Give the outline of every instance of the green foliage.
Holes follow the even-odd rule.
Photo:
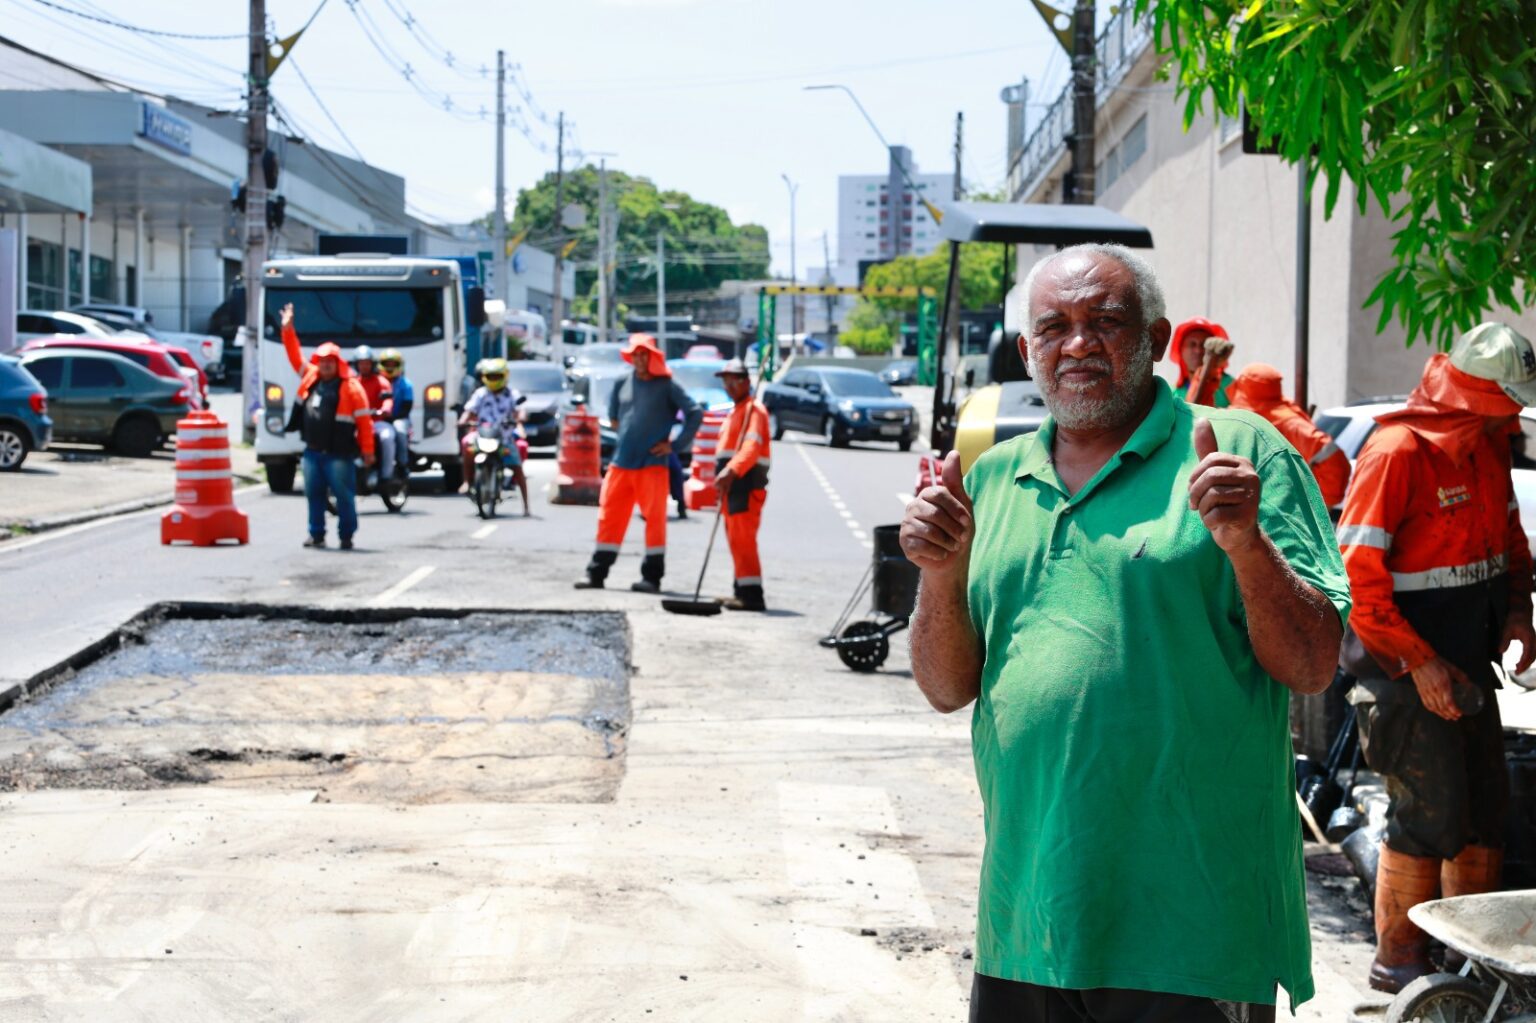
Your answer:
[[[1411,343],[1419,336],[1443,348],[1497,305],[1517,310],[1536,299],[1536,242],[1531,232],[1536,202],[1536,6],[1524,0],[1133,0],[1137,18],[1149,17],[1159,51],[1175,56],[1187,127],[1201,112],[1206,96],[1227,116],[1236,116],[1241,100],[1287,162],[1305,162],[1311,176],[1327,178],[1326,209],[1331,215],[1345,179],[1357,182],[1362,212],[1372,196],[1395,222],[1394,265],[1376,286],[1368,301],[1381,306],[1380,330],[1396,315]]]
[[[654,294],[656,237],[659,229],[666,231],[667,283],[669,294],[711,290],[726,280],[758,279],[768,277],[769,255],[767,230],[755,224],[735,225],[722,208],[698,201],[681,191],[661,191],[648,179],[609,169],[607,176],[610,202],[619,215],[615,258],[616,296],[644,301]],[[558,228],[555,212],[555,176],[551,172],[533,187],[519,191],[509,238],[528,228],[528,243],[550,251],[577,239],[569,258],[577,263],[577,295],[590,299],[590,312],[596,311],[599,173],[596,167],[584,166],[565,173],[563,202],[586,208],[588,222],[579,229]],[[481,222],[489,226],[489,215]]]
[[[1006,288],[1003,277],[1004,246],[995,244],[968,243],[962,246],[959,276],[961,305],[965,309],[977,309],[1001,304]],[[922,257],[906,255],[870,268],[865,279],[866,287],[891,287],[924,286],[933,288],[942,299],[947,283],[950,244],[946,242]],[[887,311],[910,313],[916,311],[916,298],[875,298],[874,302]]]
[[[895,334],[889,314],[869,299],[861,298],[850,313],[847,326],[838,334],[838,343],[846,345],[861,354],[887,354],[892,352]]]

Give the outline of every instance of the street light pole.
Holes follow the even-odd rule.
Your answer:
[[[657,229],[657,340],[664,353],[666,348],[665,338],[666,330],[665,252],[664,229]]]
[[[791,284],[798,284],[796,260],[796,195],[799,187],[792,182],[786,172],[780,174],[788,189],[790,202],[790,262]],[[799,294],[791,294],[791,320],[792,334],[796,336],[792,341],[792,349],[797,350],[798,336],[801,332],[800,299]]]
[[[833,84],[811,85],[803,87],[804,91],[839,90],[847,94],[888,152],[890,154],[891,146],[872,118],[852,90],[844,84]],[[897,160],[897,165],[908,188],[921,201],[936,224],[942,222],[942,214],[933,204],[923,197],[904,161]]]

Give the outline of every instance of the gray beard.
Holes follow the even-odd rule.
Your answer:
[[[1152,340],[1151,331],[1144,329],[1115,391],[1106,399],[1095,399],[1074,392],[1054,378],[1048,380],[1042,375],[1031,347],[1027,368],[1040,389],[1046,407],[1058,424],[1072,430],[1093,430],[1114,429],[1126,424],[1135,412],[1139,401],[1153,375]]]

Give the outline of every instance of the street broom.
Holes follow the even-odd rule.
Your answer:
[[[726,503],[726,499],[723,495],[719,502],[693,599],[667,598],[662,599],[662,606],[665,611],[676,614],[699,616],[713,616],[722,612],[722,602],[716,598],[700,599],[700,594],[714,544]]]

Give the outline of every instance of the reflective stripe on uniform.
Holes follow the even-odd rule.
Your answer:
[[[1508,555],[1501,554],[1485,560],[1464,565],[1439,567],[1418,572],[1402,573],[1392,572],[1395,590],[1401,592],[1423,591],[1464,586],[1488,580],[1506,572],[1508,565]]]
[[[1320,464],[1339,451],[1338,445],[1334,442],[1330,441],[1309,459],[1309,464],[1314,466]]]
[[[621,549],[621,545],[617,544],[602,543],[598,543],[595,548],[598,552],[617,553]]]
[[[338,422],[354,423],[354,415],[337,413],[334,418]]]
[[[756,577],[741,577],[734,580],[735,584],[739,586],[762,586],[762,577],[758,576]]]
[[[1338,544],[1341,548],[1353,546],[1362,546],[1378,548],[1384,550],[1390,549],[1392,534],[1380,527],[1366,525],[1353,524],[1338,526],[1337,533]]]
[[[658,547],[649,547],[645,548],[645,557],[665,556],[666,546],[660,546]]]

